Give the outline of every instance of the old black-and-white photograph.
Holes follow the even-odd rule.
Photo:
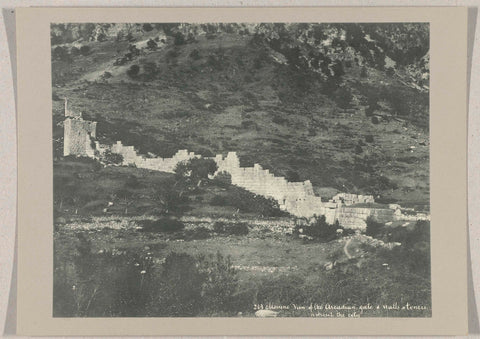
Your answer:
[[[57,23],[51,25],[54,226],[53,317],[312,317],[323,318],[390,317],[431,317],[429,143],[429,23]]]

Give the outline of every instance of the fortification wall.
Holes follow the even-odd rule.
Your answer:
[[[376,221],[381,222],[386,222],[394,220],[394,212],[392,209],[364,208],[343,206],[339,208],[335,209],[335,218],[343,227],[347,228],[365,230],[366,228],[366,221],[369,216],[373,217]]]
[[[240,167],[239,159],[235,152],[229,152],[225,159],[221,154],[214,157],[218,167],[217,173],[222,172],[226,172],[230,174],[232,179],[232,184],[239,186],[256,194],[271,198],[277,201],[281,209],[299,217],[310,217],[314,215],[321,215],[323,206],[321,198],[314,195],[312,183],[308,180],[303,182],[289,182],[283,177],[274,176],[268,169],[263,169],[260,164],[256,164],[252,167]]]
[[[236,185],[256,194],[276,200],[281,208],[295,216],[309,218],[316,215],[325,215],[327,223],[333,224],[336,220],[345,228],[366,229],[366,220],[370,215],[380,222],[385,222],[405,217],[401,212],[399,206],[388,209],[349,207],[349,205],[360,203],[375,203],[372,195],[359,195],[344,193],[337,194],[327,203],[322,202],[321,197],[315,196],[312,185],[309,180],[302,182],[289,182],[283,177],[277,177],[267,169],[263,169],[261,165],[255,163],[253,167],[240,167],[240,162],[236,152],[229,152],[226,157],[218,155],[211,159],[215,161],[218,167],[217,173],[226,172],[231,175],[232,184]],[[123,156],[123,165],[133,165],[140,168],[173,173],[177,164],[201,156],[186,150],[180,150],[171,158],[147,158],[138,154],[133,146],[125,146],[119,141],[111,146],[100,145],[98,141],[92,142],[93,138],[96,138],[96,122],[82,120],[81,114],[68,110],[66,100],[65,102],[64,141],[64,156],[71,155],[95,157],[95,150],[102,154],[107,150]],[[416,218],[430,219],[426,214]]]
[[[121,141],[116,141],[118,142],[111,147],[111,152],[114,153],[119,154],[123,156],[123,165],[134,165],[139,168],[143,168],[153,170],[166,172],[173,173],[175,168],[178,163],[189,160],[193,158],[198,158],[200,156],[186,150],[180,150],[171,158],[147,158],[143,156],[137,154],[137,153],[133,146],[126,146],[121,143]]]
[[[72,155],[94,157],[94,147],[92,147],[92,138],[96,138],[96,122],[88,121],[81,119],[75,119],[69,118],[64,121],[64,156]]]
[[[336,195],[329,201],[333,202],[338,203],[340,202],[346,205],[351,205],[359,203],[374,203],[374,197],[371,195],[359,195],[347,193],[340,193]]]

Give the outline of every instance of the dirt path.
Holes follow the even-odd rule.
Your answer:
[[[345,254],[349,260],[350,259],[353,257],[349,254],[348,250],[348,246],[350,243],[352,239],[353,238],[349,238],[346,242],[343,249]]]

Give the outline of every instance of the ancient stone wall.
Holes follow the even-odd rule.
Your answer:
[[[281,209],[286,211],[295,216],[307,218],[324,215],[327,223],[332,224],[338,221],[344,228],[360,229],[365,230],[367,217],[371,216],[381,223],[406,218],[399,206],[393,205],[388,209],[352,206],[356,204],[375,203],[372,195],[359,195],[344,193],[339,193],[327,202],[322,202],[321,197],[315,195],[310,181],[298,182],[289,182],[283,177],[276,176],[267,169],[263,169],[261,165],[255,163],[253,167],[240,167],[240,162],[236,152],[229,152],[226,157],[220,154],[208,159],[214,160],[218,167],[216,174],[225,172],[231,175],[232,184],[243,188],[251,192],[277,201]],[[179,150],[172,158],[149,158],[138,154],[133,146],[125,146],[119,141],[111,146],[102,145],[97,141],[91,142],[96,136],[96,122],[86,121],[68,111],[66,106],[65,110],[67,118],[64,122],[64,155],[73,155],[95,157],[95,150],[101,154],[107,150],[123,156],[123,165],[133,165],[140,168],[173,173],[177,164],[201,156],[186,150]],[[411,218],[429,219],[429,214],[418,216],[411,216]]]
[[[94,148],[91,144],[95,145],[92,140],[96,137],[96,122],[88,121],[82,119],[68,118],[64,122],[64,156],[72,155],[94,157]]]
[[[312,183],[308,180],[303,182],[289,182],[283,177],[274,176],[268,169],[263,169],[261,165],[255,163],[253,167],[248,167],[244,168],[240,167],[239,159],[235,152],[229,152],[225,159],[221,154],[214,157],[218,167],[218,172],[226,172],[230,174],[232,179],[232,184],[236,185],[254,193],[260,195],[276,200],[279,204],[280,208],[298,217],[310,217],[314,215],[320,215],[322,211],[322,203],[321,198],[314,195]]]
[[[351,205],[359,203],[374,203],[374,197],[371,195],[359,195],[347,193],[340,193],[336,195],[329,201],[337,203],[340,202],[346,205]]]
[[[114,153],[119,154],[123,156],[123,165],[134,165],[139,168],[143,168],[158,171],[173,173],[175,168],[178,163],[189,160],[193,158],[198,158],[200,156],[186,150],[180,150],[171,158],[147,158],[143,156],[137,154],[137,153],[133,146],[126,146],[121,143],[121,141],[116,141],[118,142],[111,147],[111,152]]]
[[[366,221],[368,217],[372,217],[377,221],[382,223],[394,220],[394,211],[391,209],[389,209],[358,207],[343,206],[336,209],[335,212],[335,220],[338,220],[339,224],[346,228],[355,229],[366,230]]]

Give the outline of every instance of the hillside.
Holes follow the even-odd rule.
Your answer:
[[[71,24],[52,26],[52,58],[54,149],[61,150],[62,136],[63,97],[68,97],[71,109],[83,112],[84,117],[99,121],[97,134],[103,144],[118,141],[135,146],[140,151],[166,157],[183,148],[205,155],[237,151],[244,166],[256,162],[278,175],[286,176],[290,181],[310,180],[321,197],[328,197],[339,191],[374,194],[384,202],[391,201],[428,208],[429,185],[428,88],[428,26],[417,24],[387,24],[383,25],[329,24],[190,25],[182,24]]]

